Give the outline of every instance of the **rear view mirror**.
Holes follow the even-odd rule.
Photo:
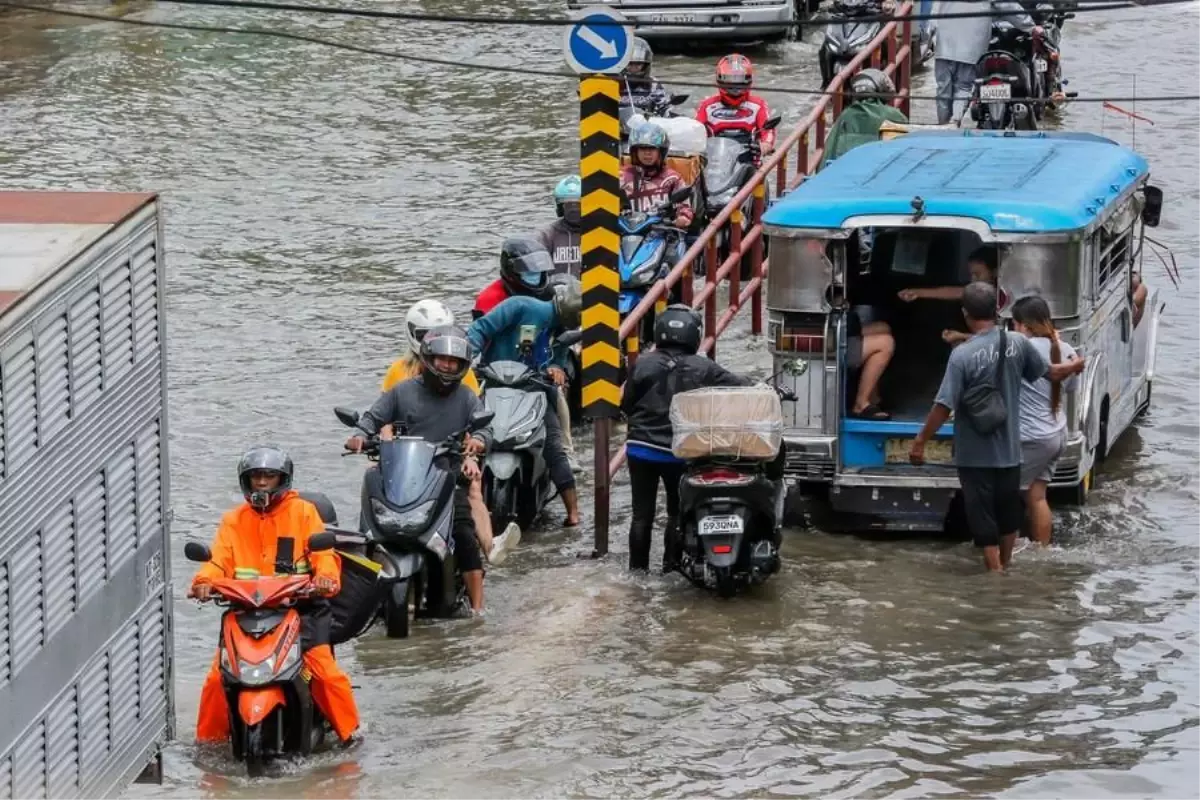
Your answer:
[[[342,407],[335,407],[334,411],[339,421],[348,427],[356,427],[359,420],[359,416],[358,412]]]
[[[794,359],[785,364],[784,371],[788,374],[797,377],[805,374],[808,369],[808,361],[805,359]]]
[[[1161,189],[1147,184],[1143,189],[1145,201],[1141,216],[1144,224],[1150,227],[1157,227],[1160,220],[1163,197],[1163,193]]]
[[[777,114],[771,116],[763,125],[763,130],[771,130],[777,127],[781,123],[782,117]]]
[[[669,103],[672,106],[677,106],[687,101],[689,94],[672,94]]]
[[[678,203],[690,199],[693,191],[692,186],[686,186],[677,190],[670,195],[670,201],[673,203]]]
[[[184,554],[186,559],[193,562],[204,563],[211,561],[211,551],[207,546],[198,542],[186,542],[184,549]]]
[[[326,551],[334,548],[336,544],[336,534],[327,532],[317,534],[310,536],[308,542],[308,551],[313,552]]]
[[[472,417],[468,426],[468,430],[472,432],[480,430],[489,425],[495,416],[495,412],[490,410],[482,410],[476,412]]]

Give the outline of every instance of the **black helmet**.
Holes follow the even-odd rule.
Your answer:
[[[293,480],[293,462],[286,452],[279,448],[271,446],[258,446],[247,451],[239,460],[237,469],[240,487],[248,504],[259,512],[266,512],[276,505],[279,501],[291,488]],[[279,474],[281,479],[277,487],[271,491],[255,491],[251,484],[251,474],[257,471],[267,471]]]
[[[473,354],[473,350],[465,332],[460,328],[452,325],[432,328],[421,342],[420,357],[423,369],[423,377],[426,383],[440,393],[446,394],[454,390],[461,382],[469,369]],[[434,357],[444,356],[456,359],[458,363],[455,369],[449,372],[437,369],[434,364]]]
[[[700,314],[686,304],[673,304],[656,317],[654,328],[654,340],[656,347],[679,349],[695,355],[701,342],[703,328]]]
[[[852,78],[850,86],[850,94],[857,100],[868,100],[873,99],[886,104],[896,92],[894,84],[889,76],[881,70],[873,68],[869,68],[859,72]]]
[[[624,77],[631,82],[645,82],[650,81],[653,61],[653,51],[648,42],[640,37],[634,37],[632,44],[630,58],[623,72]]]
[[[548,278],[554,271],[554,263],[551,255],[537,240],[513,237],[505,240],[502,245],[500,260],[501,277],[509,289],[510,294],[542,297],[546,294]]]

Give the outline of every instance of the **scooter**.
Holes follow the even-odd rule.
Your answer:
[[[618,299],[618,310],[622,319],[639,304],[653,284],[664,277],[686,252],[685,243],[686,232],[666,222],[674,217],[674,205],[692,197],[693,189],[688,185],[670,195],[668,202],[653,212],[646,212],[627,209],[622,211],[619,218],[621,236],[619,260],[620,288]],[[649,341],[653,330],[653,314],[648,314],[643,318],[641,340]]]
[[[768,476],[770,461],[741,459],[711,458],[689,461],[680,485],[679,533],[681,537],[678,570],[701,588],[714,589],[720,597],[732,597],[740,587],[761,583],[781,568],[779,553],[786,487],[781,470],[778,480]],[[774,387],[782,400],[796,400],[794,393],[782,387]]]
[[[487,427],[495,412],[479,411],[464,430],[454,433],[438,446],[403,432],[391,440],[368,439],[363,453],[379,465],[364,472],[361,500],[360,527],[370,540],[369,557],[385,565],[382,614],[388,638],[406,638],[410,631],[410,607],[418,617],[452,617],[466,601],[465,586],[453,555],[454,492],[460,477],[463,435]],[[357,428],[359,413],[340,407],[334,409],[338,419],[348,427]]]
[[[827,25],[818,57],[822,83],[820,88],[825,89],[841,69],[851,61],[879,34],[883,26],[880,20],[883,10],[880,0],[835,0],[830,11],[840,19]]]
[[[977,65],[979,77],[975,79],[969,106],[970,116],[980,129],[1003,130],[1037,130],[1042,105],[1034,99],[1044,96],[1045,59],[1035,59],[1033,35],[1003,20],[993,23],[989,49],[980,59]]]
[[[274,576],[261,576],[254,570],[239,570],[233,575],[214,580],[209,602],[229,608],[222,615],[219,657],[222,684],[230,711],[232,754],[236,760],[244,762],[251,778],[261,776],[269,759],[290,754],[308,755],[322,745],[330,727],[312,699],[308,677],[302,670],[301,619],[296,607],[315,596],[310,576],[294,574],[292,553],[283,551],[285,539],[281,537],[279,562]],[[187,542],[183,552],[189,561],[206,563],[213,557],[208,547],[198,542]],[[336,543],[336,535],[328,532],[311,536],[308,541],[309,553],[332,549]]]
[[[703,179],[707,194],[706,211],[708,222],[716,218],[753,177],[760,163],[761,151],[757,136],[749,131],[731,130],[709,137],[706,143],[706,162]],[[723,262],[729,255],[732,219],[716,236],[719,262]],[[742,202],[742,235],[750,229],[753,195]],[[764,130],[772,130],[781,123],[780,115],[772,115],[763,126]],[[749,279],[750,259],[743,259],[740,271],[741,279]],[[766,242],[764,238],[764,256]]]
[[[484,502],[490,511],[494,530],[500,531],[513,520],[526,531],[555,493],[543,452],[546,435],[545,414],[559,412],[549,406],[545,392],[550,385],[526,364],[515,361],[497,361],[476,368],[481,379],[485,406],[495,415],[492,427],[493,443],[482,464]]]

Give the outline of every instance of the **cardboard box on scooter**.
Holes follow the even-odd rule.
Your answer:
[[[670,417],[673,430],[672,451],[677,458],[690,460],[714,457],[769,460],[777,456],[782,442],[783,424],[780,400],[775,391],[767,386],[713,387],[679,393],[672,398]]]

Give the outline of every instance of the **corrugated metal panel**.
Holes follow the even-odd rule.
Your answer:
[[[147,606],[139,620],[140,654],[140,696],[139,705],[142,722],[151,719],[164,700],[167,694],[166,652],[167,640],[167,628],[165,622],[164,603],[160,596],[159,601]]]
[[[9,624],[10,618],[10,586],[8,578],[8,565],[3,563],[0,567],[0,686],[7,685],[11,676],[11,649]],[[4,785],[0,784],[0,789]]]
[[[43,444],[50,441],[67,426],[72,415],[69,363],[68,319],[65,311],[60,314],[56,314],[39,331],[36,338],[36,354],[39,420],[41,427],[38,441]]]
[[[161,534],[163,522],[161,497],[162,489],[160,476],[161,450],[159,446],[160,434],[160,426],[157,419],[138,436],[136,443],[136,499],[138,522],[138,545],[140,546],[153,537]]]
[[[102,319],[105,383],[110,384],[129,372],[134,363],[132,303],[132,288],[129,258],[123,257],[110,262],[101,273]]]
[[[13,782],[13,796],[19,798],[47,798],[46,776],[47,772],[46,733],[44,723],[39,723],[34,729],[23,735],[13,754],[14,769]]]
[[[104,585],[109,573],[107,557],[105,522],[107,511],[106,489],[103,473],[92,474],[75,496],[74,503],[76,511],[77,545],[80,551],[88,553],[88,569],[81,570],[78,577],[78,601],[81,605],[88,602]]]
[[[78,685],[80,737],[80,765],[82,775],[90,775],[100,772],[108,755],[111,744],[110,733],[110,703],[108,654],[104,653],[83,672]]]
[[[140,671],[139,666],[139,627],[135,619],[110,645],[111,717],[111,734],[114,747],[129,741],[137,736],[140,697],[139,688]]]
[[[44,528],[46,603],[46,635],[48,639],[69,622],[76,609],[77,587],[77,564],[87,564],[87,556],[77,548],[75,505],[74,500],[68,500],[60,505]]]
[[[107,545],[109,574],[115,573],[136,554],[137,542],[137,520],[135,498],[135,481],[136,455],[134,443],[123,446],[106,466],[106,482],[108,493],[108,509],[107,518],[108,536]]]
[[[77,414],[91,407],[102,391],[102,357],[100,315],[100,290],[97,283],[91,282],[76,294],[69,311],[70,333],[70,353],[74,401]]]
[[[22,668],[35,658],[45,642],[45,606],[42,538],[40,532],[26,538],[11,558],[9,572],[12,581],[11,614],[10,621],[13,677],[19,677]]]
[[[5,439],[6,461],[6,477],[17,470],[35,455],[38,441],[38,433],[36,397],[36,374],[32,336],[26,335],[9,347],[0,357],[0,370],[5,374],[6,435]]]
[[[133,313],[134,341],[139,359],[151,351],[157,351],[159,339],[158,279],[157,274],[157,242],[150,240],[140,244],[131,261],[131,272],[133,279]]]
[[[5,393],[4,384],[5,378],[4,365],[0,361],[0,482],[5,476],[6,463],[5,452]]]
[[[48,795],[55,798],[77,796],[79,792],[79,722],[77,688],[73,685],[64,695],[56,701],[47,717],[47,745],[51,760],[47,783]]]
[[[4,797],[13,797],[12,788],[12,758],[10,756],[0,760],[0,792],[2,792]]]

